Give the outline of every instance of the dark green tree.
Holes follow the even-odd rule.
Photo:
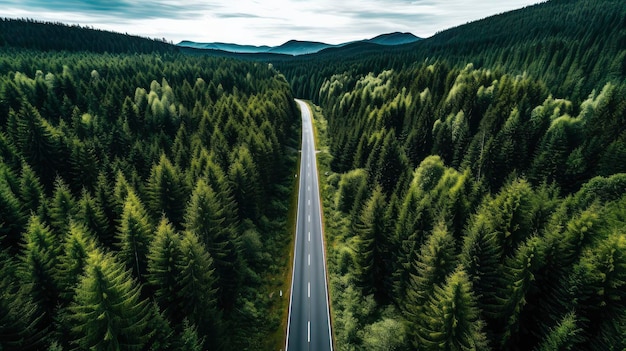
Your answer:
[[[373,293],[377,301],[382,302],[387,298],[387,293],[383,285],[385,277],[390,272],[389,267],[389,245],[387,241],[390,230],[387,225],[388,221],[386,216],[387,208],[387,204],[381,187],[376,187],[371,196],[366,203],[355,226],[355,231],[358,236],[356,251],[356,278],[366,295]]]
[[[485,334],[482,329],[484,324],[479,316],[479,311],[476,305],[476,299],[471,288],[471,284],[467,275],[462,269],[459,268],[449,276],[443,286],[436,286],[433,293],[429,298],[423,309],[420,319],[424,325],[419,326],[417,331],[418,337],[416,344],[417,350],[441,350],[450,351],[473,350],[489,350]]]
[[[117,245],[120,250],[117,257],[130,269],[135,277],[143,279],[147,270],[146,257],[150,243],[154,237],[153,228],[142,204],[134,192],[130,192],[127,196],[126,202],[124,206],[117,234]]]
[[[179,169],[174,166],[165,155],[162,155],[158,164],[153,167],[148,181],[147,190],[149,198],[148,207],[154,216],[164,214],[177,228],[181,228],[188,194],[184,180]]]
[[[185,218],[185,228],[196,235],[206,248],[212,258],[220,288],[220,306],[230,308],[234,302],[241,283],[241,277],[242,261],[240,249],[240,241],[238,234],[228,222],[223,212],[223,208],[215,191],[201,178],[197,183],[187,207]]]
[[[85,272],[80,278],[66,321],[71,327],[76,347],[81,349],[104,350],[141,350],[154,331],[147,328],[150,315],[149,302],[140,298],[140,287],[132,277],[130,272],[110,255],[95,251],[90,253],[86,261]]]
[[[57,271],[57,265],[59,261],[60,249],[56,238],[48,227],[40,221],[39,217],[33,215],[30,219],[24,238],[22,257],[21,275],[26,283],[30,285],[30,291],[33,301],[37,303],[45,314],[46,321],[51,321],[58,301],[59,289],[59,283]]]

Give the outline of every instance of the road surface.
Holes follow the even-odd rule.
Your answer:
[[[286,346],[286,351],[296,351],[309,350],[320,351],[333,350],[331,332],[324,246],[322,231],[321,211],[318,178],[311,112],[307,104],[300,100],[296,100],[301,109],[302,117],[302,142],[297,219],[292,280],[289,309]]]

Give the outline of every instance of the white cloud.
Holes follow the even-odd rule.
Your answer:
[[[379,34],[397,31],[408,31],[422,37],[428,37],[439,31],[492,15],[535,3],[539,0],[512,0],[504,2],[500,0],[466,1],[462,0],[364,0],[360,1],[350,0],[339,2],[332,0],[275,0],[271,1],[249,0],[213,0],[209,1],[191,0],[176,1],[172,0],[96,0],[88,2],[75,0],[0,0],[0,6],[5,17],[29,18],[93,26],[97,28],[157,38],[165,38],[173,41],[190,40],[204,42],[216,41],[260,45],[278,45],[290,39],[323,41],[329,43],[337,43],[373,37]]]

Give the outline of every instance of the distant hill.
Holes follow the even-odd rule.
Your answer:
[[[136,53],[169,52],[179,51],[179,48],[164,40],[147,38],[74,25],[68,25],[60,23],[44,22],[27,19],[9,19],[0,17],[0,47],[20,48],[45,51],[86,51],[98,53]]]
[[[412,43],[422,39],[408,32],[404,33],[398,32],[393,32],[395,33],[383,34],[373,38],[365,41],[372,43],[382,45],[400,45]]]
[[[330,44],[319,42],[291,40],[279,46],[272,47],[266,46],[259,46],[219,43],[199,43],[191,41],[182,41],[176,45],[180,47],[204,50],[216,50],[234,53],[257,54],[273,53],[271,54],[283,54],[295,56],[318,53],[323,50],[333,48],[338,48],[357,43],[366,43],[390,46],[401,45],[415,42],[421,39],[410,33],[405,33],[395,32],[393,33],[383,34],[373,38],[369,39],[338,44]]]

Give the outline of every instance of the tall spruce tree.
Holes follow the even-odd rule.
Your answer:
[[[70,325],[74,338],[73,343],[80,349],[103,350],[141,350],[149,338],[155,331],[147,328],[150,311],[148,302],[140,298],[140,286],[132,277],[129,271],[109,254],[105,254],[95,251],[90,253],[86,261],[85,272],[80,278],[66,321]]]
[[[471,284],[467,275],[462,268],[459,268],[449,276],[443,286],[436,286],[433,293],[425,305],[420,318],[423,322],[418,328],[418,338],[415,346],[419,350],[442,350],[446,351],[483,350],[489,350],[486,337],[482,329],[484,324],[480,318],[475,296],[471,288]]]

